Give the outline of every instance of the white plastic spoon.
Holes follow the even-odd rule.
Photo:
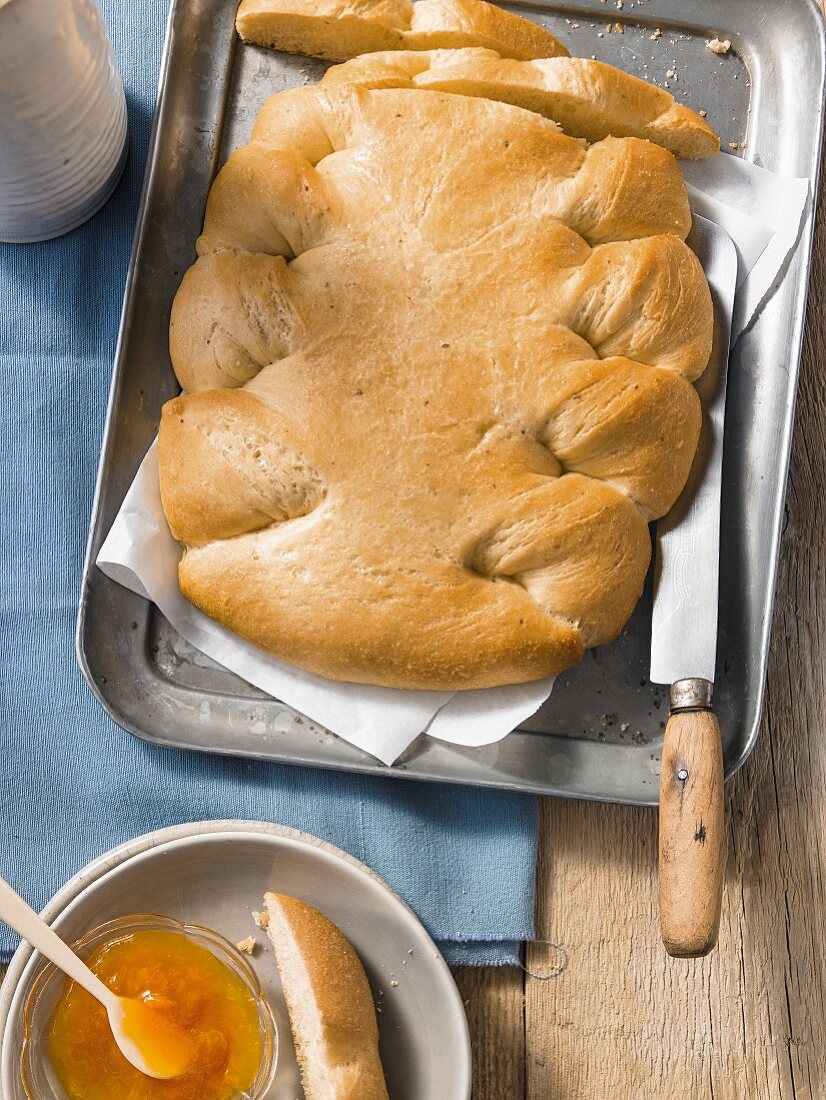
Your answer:
[[[193,1045],[188,1035],[160,1013],[155,1002],[120,997],[107,987],[4,880],[0,877],[0,917],[42,954],[104,1006],[116,1044],[126,1059],[143,1074],[156,1079],[169,1079],[182,1075],[194,1057]]]

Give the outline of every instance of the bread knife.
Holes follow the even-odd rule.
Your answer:
[[[731,321],[737,272],[737,253],[729,235],[713,223],[696,215],[687,241],[702,263],[711,289],[714,307],[714,340],[710,362],[696,385],[704,411],[699,445],[685,489],[672,509],[658,524],[651,638],[651,681],[670,686],[670,716],[666,727],[661,762],[659,816],[659,900],[661,935],[669,955],[695,958],[709,953],[717,942],[721,909],[725,848],[722,750],[719,726],[712,707],[716,657],[719,578],[720,512],[726,384]]]

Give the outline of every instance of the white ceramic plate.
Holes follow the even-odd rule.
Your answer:
[[[392,1100],[469,1100],[471,1092],[470,1040],[461,999],[442,955],[408,906],[371,870],[342,851],[312,836],[264,822],[225,821],[188,824],[145,835],[104,855],[70,880],[48,905],[43,915],[67,941],[74,941],[92,927],[123,914],[154,912],[210,927],[235,943],[254,933],[259,942],[252,960],[278,1022],[280,1047],[278,1073],[266,1100],[290,1100],[302,1096],[285,1007],[266,934],[254,927],[249,912],[261,908],[262,895],[268,888],[302,898],[329,916],[351,940],[365,966],[378,1007],[382,1057]],[[2,1030],[2,1095],[5,1100],[25,1100],[18,1070],[22,1033],[22,1007],[43,961],[23,944],[13,958],[0,994],[0,1026]]]

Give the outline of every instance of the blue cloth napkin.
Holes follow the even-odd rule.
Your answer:
[[[166,0],[102,1],[101,6],[115,46],[129,104],[130,150],[125,176],[112,200],[91,222],[64,238],[35,246],[0,246],[0,369],[2,373],[0,499],[3,533],[0,599],[0,871],[35,907],[40,909],[65,879],[107,848],[147,831],[190,820],[238,817],[269,820],[300,828],[334,842],[374,868],[414,907],[451,962],[476,965],[517,962],[520,940],[532,937],[537,825],[536,800],[512,794],[314,771],[159,749],[126,734],[105,716],[85,684],[74,657],[73,635],[81,569],[119,315],[153,109],[167,11]],[[0,921],[0,957],[8,957],[16,939]]]

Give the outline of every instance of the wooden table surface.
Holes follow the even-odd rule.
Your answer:
[[[763,724],[754,754],[727,789],[728,861],[719,946],[710,958],[693,961],[668,959],[659,941],[656,902],[656,811],[549,799],[543,801],[538,891],[538,935],[565,948],[530,946],[526,967],[544,973],[568,959],[559,976],[541,982],[514,968],[455,971],[468,1013],[474,1049],[474,1100],[783,1100],[825,1100],[826,1089],[826,593],[826,185],[819,199],[808,315]]]
[[[824,1100],[826,1096],[826,565],[826,185],[819,199],[812,279],[768,677],[767,700],[759,739],[750,760],[727,788],[728,860],[719,947],[708,959],[687,961],[667,958],[659,941],[656,902],[656,811],[545,799],[538,890],[538,935],[564,947],[568,964],[557,977],[540,982],[513,968],[456,972],[470,1019],[475,1055],[475,1100]],[[555,948],[530,947],[526,967],[543,972],[558,965],[562,957]]]

